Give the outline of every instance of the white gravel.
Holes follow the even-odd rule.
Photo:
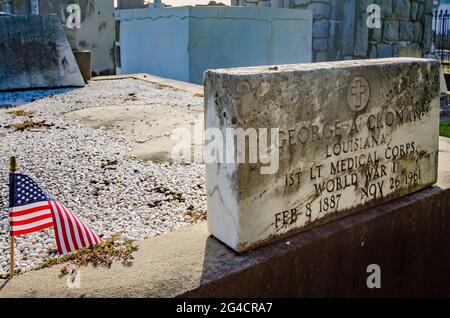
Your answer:
[[[205,181],[204,166],[199,164],[183,165],[145,162],[125,156],[130,146],[125,139],[104,129],[93,129],[65,121],[62,114],[77,109],[100,106],[128,106],[162,104],[168,107],[186,107],[203,104],[203,99],[190,93],[169,88],[162,88],[140,80],[126,79],[94,82],[81,89],[36,90],[10,93],[0,93],[0,195],[0,278],[6,276],[9,268],[8,188],[7,184],[9,157],[16,154],[19,171],[28,175],[92,227],[99,235],[106,239],[120,232],[122,237],[135,240],[154,236],[192,224],[193,220],[185,214],[189,210],[206,211]],[[44,259],[57,256],[53,230],[51,229],[16,238],[15,265],[23,271],[29,271],[38,268]],[[29,118],[8,114],[11,108],[33,112],[33,121],[43,121],[54,126],[48,128],[34,129],[21,132],[6,127],[11,124],[23,122]]]

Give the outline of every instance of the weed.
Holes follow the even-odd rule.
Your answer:
[[[34,129],[45,128],[49,128],[53,126],[53,124],[46,124],[45,121],[37,122],[36,122],[30,119],[22,123],[8,125],[8,126],[5,127],[8,128],[14,129],[18,131],[23,131],[27,129]]]
[[[191,222],[194,223],[207,220],[207,215],[206,211],[196,210],[195,210],[191,205],[185,214],[191,218]]]
[[[450,123],[440,123],[440,127],[439,132],[440,136],[446,137],[450,138]]]
[[[134,245],[132,241],[126,240],[121,244],[117,242],[119,238],[116,236],[111,239],[98,245],[81,249],[73,253],[65,255],[59,258],[47,259],[43,262],[42,266],[43,268],[61,264],[66,264],[61,270],[61,275],[62,277],[69,274],[69,268],[74,265],[77,266],[86,266],[91,265],[95,268],[100,267],[110,268],[114,261],[121,261],[123,266],[130,266],[133,259],[132,253],[138,249],[138,245]]]
[[[13,110],[6,113],[9,114],[15,117],[21,117],[30,116],[34,113],[32,112],[31,112],[23,110]]]

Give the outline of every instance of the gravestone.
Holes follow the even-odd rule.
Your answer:
[[[307,229],[414,192],[434,184],[437,179],[439,109],[439,63],[433,60],[412,58],[390,58],[384,59],[320,63],[210,70],[205,73],[205,159],[208,155],[216,160],[207,159],[208,226],[210,233],[237,251],[244,251],[301,230]],[[248,153],[255,150],[251,139],[256,137],[258,152],[264,144],[270,146],[266,156],[260,152],[257,161]],[[232,151],[239,155],[244,154],[245,161],[239,161]],[[217,140],[223,135],[223,149]],[[228,157],[223,152],[233,154]]]

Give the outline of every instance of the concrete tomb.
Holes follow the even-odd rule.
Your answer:
[[[120,24],[120,74],[149,73],[154,75],[202,85],[204,71],[208,69],[230,67],[312,62],[312,31],[313,15],[311,11],[298,9],[297,10],[259,7],[216,7],[212,6],[202,7],[183,6],[181,7],[168,7],[127,10],[117,10],[115,15]]]
[[[433,60],[413,58],[392,58],[386,59],[208,70],[205,74],[205,155],[207,166],[208,226],[210,233],[236,251],[244,251],[300,230],[304,230],[414,192],[434,184],[437,178],[439,108],[439,63]]]

